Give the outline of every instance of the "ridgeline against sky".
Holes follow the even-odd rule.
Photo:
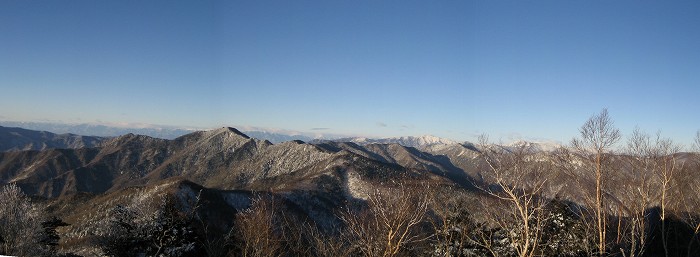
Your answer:
[[[144,123],[207,128],[230,124],[355,135],[388,136],[432,134],[458,140],[474,140],[476,134],[489,133],[496,139],[545,139],[565,142],[576,134],[581,122],[606,107],[620,130],[627,133],[637,126],[646,131],[663,130],[664,135],[686,144],[700,127],[697,112],[700,108],[700,2],[692,1],[277,1],[7,1],[0,2],[0,120],[53,121],[80,123]]]

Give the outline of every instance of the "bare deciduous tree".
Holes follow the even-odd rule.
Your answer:
[[[686,248],[686,256],[698,256],[700,253],[699,249],[700,223],[700,207],[700,195],[696,192],[700,192],[700,182],[696,179],[690,179],[697,177],[697,172],[700,171],[700,129],[696,134],[692,144],[691,150],[694,153],[688,153],[687,157],[683,162],[684,164],[677,170],[678,172],[673,177],[673,184],[676,188],[672,191],[678,193],[672,198],[677,201],[678,206],[674,206],[681,219],[688,227],[692,233],[692,235]]]
[[[580,129],[580,134],[581,138],[576,138],[572,140],[572,145],[588,161],[589,165],[589,169],[594,175],[595,187],[593,212],[594,210],[598,241],[598,249],[600,256],[606,252],[606,226],[606,206],[603,192],[605,185],[604,177],[609,170],[609,166],[606,166],[606,158],[613,147],[621,137],[620,133],[609,116],[607,109],[603,109],[600,113],[589,118]]]
[[[669,194],[671,190],[673,179],[682,164],[677,161],[676,153],[680,152],[680,146],[676,145],[672,140],[665,138],[661,138],[660,133],[657,133],[656,139],[654,145],[651,149],[648,157],[653,159],[654,165],[653,170],[655,174],[660,182],[660,191],[661,195],[659,200],[660,204],[660,215],[662,228],[661,232],[663,245],[665,256],[669,254],[666,223],[668,215],[667,213],[669,209]]]
[[[409,187],[400,182],[397,187],[383,190],[378,189],[368,195],[368,208],[358,213],[348,210],[339,216],[345,223],[347,227],[345,235],[348,241],[351,242],[352,248],[357,250],[362,256],[396,256],[402,254],[407,254],[415,250],[416,246],[428,240],[431,235],[423,233],[429,205],[429,199],[422,186],[413,185]]]
[[[619,216],[626,215],[629,220],[622,230],[618,224],[618,231],[623,230],[618,234],[618,238],[622,238],[620,250],[624,256],[643,256],[648,240],[649,228],[647,210],[653,201],[654,181],[652,170],[654,166],[652,159],[648,158],[653,146],[649,135],[636,128],[628,139],[626,151],[629,158],[627,158],[628,162],[625,168],[630,170],[632,174],[630,183],[624,183],[619,186],[624,188],[624,195],[619,196],[621,204],[620,208],[624,210],[617,213]]]
[[[690,257],[700,255],[698,251],[698,238],[700,235],[700,215],[698,215],[700,204],[700,195],[696,194],[700,191],[700,183],[697,181],[689,178],[696,176],[698,170],[700,170],[700,160],[695,160],[692,166],[689,165],[680,170],[680,172],[675,179],[681,193],[680,199],[680,205],[677,211],[682,213],[681,219],[688,227],[692,233],[692,235],[686,248],[686,256]]]
[[[346,238],[339,232],[338,234],[328,234],[321,231],[316,226],[312,224],[304,223],[305,228],[304,230],[310,240],[308,241],[313,249],[313,253],[317,256],[328,257],[334,257],[351,256],[351,250],[347,242],[342,241]]]
[[[250,208],[243,212],[238,214],[236,219],[237,223],[238,234],[240,237],[240,248],[242,256],[261,257],[282,256],[282,240],[278,228],[278,218],[275,212],[275,204],[274,199],[260,195],[252,198],[252,203]]]
[[[487,174],[493,182],[490,186],[481,188],[484,192],[506,203],[507,206],[505,216],[495,212],[490,215],[501,229],[509,232],[509,239],[517,255],[521,257],[530,257],[539,254],[545,216],[544,209],[547,202],[541,195],[543,189],[548,179],[545,170],[550,161],[540,156],[526,143],[509,150],[505,150],[497,146],[490,146],[485,135],[479,138],[481,156],[487,164]],[[489,210],[493,208],[485,208]]]

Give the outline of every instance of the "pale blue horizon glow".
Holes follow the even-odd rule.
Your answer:
[[[385,137],[429,134],[459,140],[474,141],[477,134],[488,133],[492,139],[507,142],[518,139],[569,142],[587,118],[606,107],[624,136],[637,126],[651,134],[661,129],[662,135],[687,145],[700,127],[700,100],[700,1],[250,1],[7,1],[0,2],[0,120],[41,121],[47,120],[74,123],[136,123],[205,128],[233,125],[287,129],[295,131]]]

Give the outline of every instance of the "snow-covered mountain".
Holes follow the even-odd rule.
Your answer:
[[[350,142],[355,143],[360,145],[379,144],[397,144],[409,147],[413,147],[418,149],[422,149],[431,148],[437,146],[458,144],[458,142],[448,139],[438,137],[430,135],[424,135],[422,136],[404,136],[400,137],[380,138],[372,138],[360,137],[344,138],[333,140],[339,142]]]
[[[406,136],[383,138],[355,137],[348,137],[343,135],[294,131],[281,129],[273,129],[243,126],[240,130],[251,137],[272,142],[274,144],[297,140],[308,142],[320,142],[330,140],[337,142],[351,142],[359,145],[380,144],[397,144],[426,151],[439,151],[445,146],[461,144],[475,148],[479,148],[468,142],[460,142],[431,135],[415,136]],[[72,124],[41,122],[24,122],[0,121],[0,126],[21,127],[27,129],[46,131],[59,134],[70,133],[81,135],[89,135],[101,137],[115,137],[131,133],[166,139],[172,139],[199,130],[197,129],[141,124],[112,125],[106,124]],[[554,142],[518,140],[512,143],[498,146],[508,150],[525,144],[533,151],[553,151],[562,146]]]
[[[512,149],[520,147],[525,147],[534,152],[552,152],[564,146],[560,144],[555,142],[535,142],[522,140],[518,140],[506,145],[502,146],[507,149]]]
[[[413,147],[420,150],[433,153],[441,151],[452,146],[458,145],[470,149],[477,150],[481,147],[468,141],[462,142],[430,135],[424,135],[422,136],[409,136],[382,138],[352,137],[335,139],[330,141],[339,142],[351,142],[363,146],[374,144],[397,144],[408,147]],[[527,147],[527,150],[533,152],[552,152],[564,146],[556,142],[546,141],[531,141],[519,140],[508,144],[491,144],[491,146],[500,148],[509,151],[513,150],[519,147]],[[315,140],[317,143],[324,140]]]

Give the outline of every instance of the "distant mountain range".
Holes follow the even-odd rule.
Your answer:
[[[42,131],[46,131],[59,134],[71,133],[81,135],[104,137],[112,137],[119,136],[131,133],[134,134],[146,135],[157,138],[172,139],[196,131],[196,129],[187,129],[165,126],[158,126],[144,125],[140,127],[132,126],[117,126],[97,124],[73,124],[49,122],[28,122],[6,121],[0,121],[0,126],[11,127],[19,127],[27,129]]]
[[[15,151],[0,153],[0,181],[7,183],[16,183],[28,193],[52,198],[77,192],[102,193],[136,185],[144,185],[169,177],[182,177],[205,186],[227,189],[243,187],[250,188],[266,188],[277,185],[271,182],[282,176],[300,176],[305,173],[322,174],[341,166],[377,166],[374,170],[393,170],[397,172],[406,172],[406,168],[413,170],[427,170],[436,174],[463,174],[449,178],[465,186],[468,182],[463,170],[429,153],[396,143],[381,144],[377,143],[361,145],[352,142],[332,141],[309,143],[297,140],[274,144],[267,140],[255,139],[233,128],[222,128],[214,130],[195,132],[170,140],[132,134],[112,138],[84,137],[73,135],[58,135],[46,132],[39,132],[15,128],[0,127],[1,134],[27,140],[10,139],[4,148]],[[474,149],[460,144],[449,144],[434,153],[446,154],[470,152],[469,156],[475,156]],[[416,139],[403,138],[415,145],[426,142]],[[432,139],[427,142],[429,147],[443,141]],[[19,141],[17,147],[8,145]],[[19,150],[45,150],[39,152]]]
[[[409,147],[413,147],[422,149],[438,145],[448,145],[457,144],[457,142],[452,140],[442,138],[429,135],[422,136],[405,136],[401,137],[381,138],[369,138],[361,137],[343,138],[332,140],[339,142],[351,142],[356,143],[361,145],[376,144],[398,144]]]
[[[296,139],[274,144],[269,140],[256,138],[231,127],[192,132],[172,139],[164,139],[144,135],[128,134],[115,137],[97,137],[50,133],[17,128],[0,127],[0,186],[13,182],[26,193],[39,199],[46,199],[52,213],[75,225],[68,228],[65,237],[70,242],[89,242],[91,226],[107,215],[110,208],[136,199],[155,198],[164,194],[174,195],[186,203],[196,198],[201,200],[210,223],[223,227],[230,226],[233,213],[240,212],[249,206],[253,195],[263,193],[272,195],[297,212],[320,226],[332,227],[337,220],[337,211],[347,203],[367,199],[368,194],[392,182],[409,179],[415,183],[427,182],[455,190],[475,192],[493,179],[484,173],[485,161],[482,154],[484,149],[468,142],[457,142],[433,136],[387,138],[383,139],[349,138],[330,140],[318,140],[307,138],[308,142]],[[582,201],[571,185],[576,172],[551,174],[547,181],[553,185],[545,194],[575,201]],[[490,145],[507,152],[523,146],[536,153],[530,157],[546,159],[549,152],[559,145],[521,141],[508,145]],[[636,175],[623,169],[615,174],[622,180],[631,179]],[[293,139],[271,133],[257,134],[277,140]],[[622,195],[625,188],[612,188],[611,194]]]
[[[84,136],[72,134],[56,134],[45,131],[37,131],[11,127],[4,127],[0,126],[0,152],[5,151],[38,150],[42,150],[60,148],[58,149],[77,148],[88,148],[97,147],[108,138],[89,136]]]
[[[92,124],[72,124],[41,122],[24,122],[0,121],[0,126],[24,128],[30,130],[45,131],[49,133],[64,134],[70,133],[80,135],[87,135],[99,138],[115,137],[128,134],[144,135],[156,138],[169,139],[173,139],[197,131],[196,129],[187,129],[164,126],[144,125],[140,128],[134,127],[119,127],[106,125]],[[362,145],[374,143],[396,143],[406,146],[420,148],[438,145],[447,145],[456,143],[455,141],[428,135],[415,137],[411,136],[384,138],[351,137],[323,136],[325,135],[312,136],[290,131],[282,132],[252,127],[248,127],[240,130],[247,135],[254,138],[271,141],[269,142],[276,144],[288,141],[300,140],[306,142],[329,140],[353,142]]]
[[[131,134],[108,138],[95,138],[95,144],[82,146],[68,143],[50,144],[40,140],[56,138],[50,133],[2,127],[2,133],[21,138],[35,137],[31,144],[24,143],[10,151],[0,152],[0,185],[14,183],[27,194],[46,199],[51,204],[53,212],[71,224],[80,224],[67,229],[66,240],[84,241],[90,235],[87,231],[116,204],[132,199],[150,197],[165,193],[192,197],[203,192],[202,200],[206,206],[216,206],[206,210],[212,215],[211,222],[230,222],[223,213],[234,213],[247,207],[254,192],[267,192],[276,196],[319,225],[329,226],[337,219],[336,212],[346,202],[365,198],[371,192],[386,182],[409,178],[422,181],[431,181],[462,188],[473,188],[472,174],[476,174],[477,152],[460,144],[451,144],[438,151],[429,153],[395,143],[361,145],[356,143],[329,141],[310,143],[297,140],[274,144],[267,140],[252,138],[237,129],[226,127],[213,130],[193,132],[171,140]],[[6,138],[0,138],[5,144],[17,142]],[[42,144],[41,150],[28,150]],[[451,162],[449,158],[459,158],[460,162]],[[52,135],[41,138],[34,135]]]
[[[134,134],[166,139],[173,139],[194,132],[190,130],[171,128],[122,128],[88,124],[72,125],[49,123],[1,122],[1,124],[27,125],[30,129],[17,127],[0,127],[0,151],[25,150],[40,150],[52,148],[73,148],[96,147],[102,142],[114,137],[129,134]],[[395,144],[427,151],[436,150],[445,146],[460,144],[476,150],[476,145],[470,142],[459,142],[430,135],[416,136],[408,136],[384,138],[348,137],[333,139],[316,138],[298,133],[289,134],[258,130],[242,131],[250,137],[268,141],[274,144],[297,140],[316,144],[330,141],[337,142],[350,142],[364,146],[372,144]],[[501,146],[505,149],[521,146],[526,146],[535,151],[552,151],[562,146],[556,143],[546,142],[517,141]],[[30,130],[32,128],[46,128],[42,131]],[[84,135],[101,135],[99,136],[82,136]]]
[[[65,134],[69,133],[102,137],[115,137],[131,133],[132,134],[144,135],[157,138],[168,139],[173,139],[202,129],[187,129],[168,126],[142,125],[141,127],[131,126],[119,126],[95,124],[72,124],[48,122],[27,122],[5,121],[0,121],[0,126],[11,127],[16,127],[33,130],[41,131],[45,131],[58,134]],[[241,130],[252,137],[267,140],[273,143],[279,143],[287,141],[300,140],[307,142],[318,138],[296,133],[283,133],[267,131],[260,128],[252,128]]]
[[[339,168],[366,172],[366,168],[353,167],[357,165],[364,167],[368,165],[377,167],[369,170],[386,170],[385,174],[426,171],[430,174],[442,177],[459,185],[469,187],[472,176],[477,175],[473,163],[480,149],[471,143],[461,143],[433,136],[388,138],[384,139],[352,138],[333,140],[311,140],[308,144],[300,140],[295,140],[274,144],[268,140],[252,138],[237,129],[227,127],[213,130],[193,132],[171,140],[133,134],[128,134],[117,137],[93,137],[35,131],[17,128],[0,127],[0,149],[6,153],[0,153],[0,183],[16,183],[28,193],[51,198],[82,192],[99,194],[137,185],[146,185],[165,178],[182,177],[204,186],[224,189],[281,187],[289,189],[290,184],[279,185],[276,181],[282,178],[297,180],[301,176],[307,178],[326,173]]]

